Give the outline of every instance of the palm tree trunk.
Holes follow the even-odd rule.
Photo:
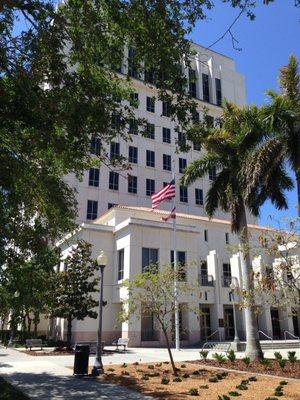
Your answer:
[[[296,176],[297,192],[297,200],[298,214],[299,219],[300,217],[300,172],[298,172],[296,172]],[[300,167],[299,166],[299,171],[300,171]]]
[[[246,342],[245,356],[250,358],[251,360],[263,358],[263,353],[260,345],[259,338],[257,321],[255,313],[254,293],[253,289],[254,287],[253,283],[252,268],[249,251],[249,239],[245,206],[243,203],[241,210],[240,228],[238,232],[241,264],[241,269],[243,280],[243,288],[250,297],[247,301],[247,305],[244,310],[245,314]]]

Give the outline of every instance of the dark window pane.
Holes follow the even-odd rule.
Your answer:
[[[118,251],[118,280],[122,280],[124,277],[124,249],[122,249]]]
[[[171,156],[169,155],[163,154],[163,169],[169,171],[171,171]]]
[[[179,159],[179,173],[184,173],[184,171],[187,165],[187,163],[186,159],[180,158]]]
[[[136,194],[137,192],[137,177],[135,176],[129,175],[128,178],[128,192],[131,193]]]
[[[87,203],[87,214],[86,219],[89,220],[93,220],[97,218],[98,208],[98,202],[93,200],[88,200]]]
[[[151,179],[146,179],[146,196],[151,196],[155,191],[155,181]]]
[[[203,205],[203,193],[202,189],[200,189],[196,188],[195,191],[195,203],[198,205]]]
[[[203,100],[207,102],[211,101],[210,100],[209,85],[209,76],[206,74],[202,74],[202,78],[203,94]]]
[[[118,158],[120,155],[120,144],[116,142],[111,142],[110,147],[110,157],[111,159]]]
[[[101,151],[101,143],[100,138],[98,138],[93,135],[91,139],[90,152],[95,155],[100,155]]]
[[[209,172],[209,180],[215,181],[217,176],[216,172],[216,168],[214,166]]]
[[[222,104],[222,95],[221,84],[221,80],[217,78],[215,79],[216,91],[216,104],[219,106],[223,105]]]
[[[155,125],[150,123],[147,123],[146,130],[146,134],[145,136],[150,139],[155,139]]]
[[[189,69],[189,93],[191,97],[197,97],[197,93],[196,82],[197,81],[196,76],[196,71],[190,68]]]
[[[115,172],[111,171],[109,173],[109,189],[114,190],[118,190],[119,180],[119,174]]]
[[[155,167],[155,152],[153,151],[147,150],[146,153],[146,165],[150,167]]]
[[[148,112],[150,112],[154,113],[155,111],[155,99],[152,97],[148,97],[147,95],[147,101],[146,108]]]
[[[188,201],[188,190],[186,186],[180,186],[180,202],[182,202],[187,203]]]
[[[139,134],[138,133],[138,121],[134,119],[130,119],[129,124],[129,133],[135,135]]]
[[[99,168],[90,168],[89,173],[89,186],[99,187]]]
[[[128,74],[129,76],[134,78],[138,78],[138,64],[136,58],[135,51],[133,48],[129,48],[128,51]]]
[[[158,263],[158,249],[146,248],[142,248],[142,272],[144,272],[147,268],[149,265]]]
[[[138,148],[133,146],[129,146],[129,154],[128,158],[130,163],[138,163]]]
[[[168,117],[170,117],[171,113],[170,107],[171,108],[170,102],[166,101],[163,101],[162,104],[162,115]]]
[[[186,279],[186,252],[184,251],[177,251],[177,268],[181,279],[184,280]],[[171,265],[175,266],[174,265],[174,252],[175,251],[171,250],[170,255],[171,261]]]

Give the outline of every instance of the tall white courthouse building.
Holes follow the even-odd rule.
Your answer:
[[[118,323],[117,316],[120,310],[122,298],[127,297],[120,285],[124,279],[129,279],[152,262],[158,262],[162,265],[171,261],[173,231],[171,222],[162,222],[161,217],[166,216],[173,206],[165,201],[155,213],[151,211],[151,194],[172,180],[171,161],[175,161],[177,226],[177,245],[178,259],[187,266],[186,279],[193,284],[197,280],[201,288],[201,301],[196,305],[201,311],[200,319],[192,312],[180,311],[181,339],[183,345],[197,344],[215,332],[213,339],[231,340],[234,336],[234,315],[230,284],[243,285],[239,257],[231,255],[226,249],[226,244],[235,244],[238,238],[231,234],[229,216],[219,211],[211,221],[207,218],[204,207],[204,200],[211,181],[215,176],[215,171],[187,188],[179,186],[178,182],[186,165],[201,156],[201,149],[193,145],[188,153],[176,153],[177,134],[175,122],[170,119],[164,103],[157,100],[153,103],[150,99],[156,95],[156,87],[133,77],[133,83],[139,103],[136,113],[137,117],[144,118],[152,125],[151,139],[134,134],[130,142],[115,139],[108,149],[112,155],[122,154],[128,157],[132,167],[130,173],[134,178],[129,181],[119,174],[104,166],[86,171],[81,182],[71,176],[67,177],[68,182],[77,189],[78,219],[82,227],[61,244],[63,258],[67,255],[78,238],[84,239],[93,245],[93,257],[97,257],[102,249],[106,252],[109,260],[104,272],[104,299],[108,302],[104,308],[103,329],[103,340],[108,344],[118,337],[129,337],[131,346],[164,346],[163,337],[151,315],[143,315],[140,319],[132,318],[126,323]],[[195,82],[190,82],[188,90],[197,103],[200,119],[205,107],[212,118],[217,119],[222,113],[221,103],[224,98],[241,106],[245,105],[246,99],[244,77],[235,70],[234,59],[193,44],[196,54],[186,75],[196,77]],[[290,311],[286,309],[266,308],[262,307],[258,317],[259,329],[269,336],[280,339],[286,331],[299,335],[299,317],[289,317]],[[96,341],[98,321],[88,318],[83,321],[73,321],[73,339],[75,341]],[[244,312],[237,310],[236,315],[239,337],[245,339]],[[65,333],[65,323],[57,321],[57,325],[52,324],[51,332],[63,337]],[[253,217],[248,217],[253,241],[261,231]],[[262,268],[263,258],[253,260],[256,269]],[[192,301],[188,296],[179,300],[181,304]],[[131,75],[124,62],[122,73]]]

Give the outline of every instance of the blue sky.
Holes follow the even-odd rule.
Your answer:
[[[237,70],[246,76],[247,99],[248,103],[263,104],[266,100],[265,89],[279,89],[277,80],[279,68],[287,63],[289,55],[293,53],[300,59],[300,9],[293,6],[295,0],[275,0],[275,3],[264,6],[262,0],[258,0],[259,5],[256,9],[256,20],[251,22],[246,16],[242,16],[234,26],[232,32],[239,42],[237,47],[241,47],[242,51],[233,50],[231,39],[228,35],[211,49],[235,58]],[[239,12],[226,5],[222,4],[220,0],[216,0],[214,9],[208,13],[210,19],[205,22],[198,22],[190,38],[195,42],[205,46],[209,46],[226,31]],[[269,202],[264,205],[261,211],[260,223],[264,225],[277,225],[276,221],[284,217],[297,217],[296,202],[296,190],[287,194],[289,202],[289,210],[278,212]],[[269,219],[270,214],[274,219]]]

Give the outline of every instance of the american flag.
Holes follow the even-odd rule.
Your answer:
[[[162,217],[161,219],[165,222],[166,222],[170,219],[176,219],[176,208],[175,206],[167,217]]]
[[[152,203],[152,209],[157,208],[161,202],[165,201],[166,200],[170,200],[170,199],[175,197],[175,181],[174,179],[159,191],[157,193],[153,193],[151,197]]]

